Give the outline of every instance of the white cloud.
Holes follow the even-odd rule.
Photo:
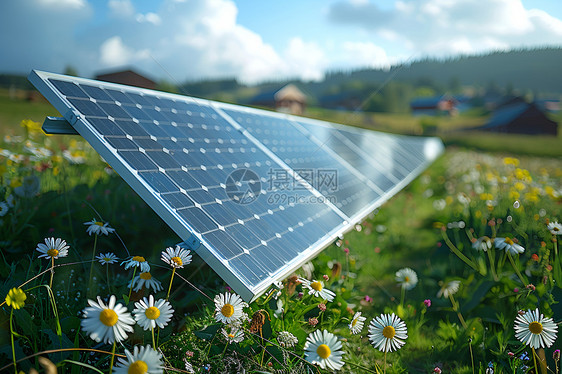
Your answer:
[[[144,49],[136,51],[125,45],[120,36],[113,36],[102,43],[100,47],[100,63],[108,67],[113,67],[127,65],[136,62],[148,59],[151,55],[149,49]]]
[[[391,62],[384,49],[370,42],[353,42],[349,41],[342,44],[342,55],[346,57],[349,65],[353,64],[360,67],[381,68],[390,68]]]
[[[112,16],[120,18],[128,18],[132,17],[135,13],[135,8],[130,0],[109,0],[108,5],[109,9]]]
[[[136,15],[136,20],[141,23],[144,22],[150,23],[156,25],[160,25],[161,21],[161,20],[160,16],[155,13],[151,12],[144,14],[140,14],[140,13]]]
[[[311,81],[316,81],[321,80],[324,76],[324,71],[326,67],[327,60],[323,50],[314,42],[304,42],[300,37],[295,37],[290,40],[287,48],[284,54],[285,61],[286,63],[287,75],[299,77],[305,80]]]
[[[52,6],[61,8],[65,8],[78,9],[84,8],[87,6],[87,2],[84,0],[40,0],[38,1],[40,5]]]
[[[562,21],[541,10],[525,8],[520,0],[490,0],[484,1],[462,0],[401,0],[396,2],[393,9],[385,11],[376,6],[373,2],[368,3],[351,1],[333,3],[329,13],[329,19],[338,23],[356,25],[394,43],[400,43],[410,49],[412,54],[448,55],[461,52],[466,53],[480,52],[493,49],[506,49],[517,47],[552,44],[559,45],[562,38]]]

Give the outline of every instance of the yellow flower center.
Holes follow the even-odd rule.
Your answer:
[[[354,319],[352,322],[352,327],[353,327],[357,324],[358,320],[359,319]]]
[[[221,314],[224,316],[228,318],[231,317],[234,313],[234,307],[230,304],[226,303],[221,309]]]
[[[543,331],[543,327],[541,323],[536,321],[529,323],[529,331],[534,334],[537,335],[538,335]]]
[[[229,338],[233,338],[236,336],[234,334],[230,333],[228,335]]]
[[[144,280],[150,280],[152,277],[150,273],[151,272],[144,272],[140,274],[140,278]]]
[[[50,249],[47,251],[47,255],[49,255],[51,257],[57,257],[59,255],[59,251],[56,249]]]
[[[310,286],[315,290],[318,291],[322,291],[323,288],[322,283],[318,281],[313,281]]]
[[[144,262],[146,261],[144,257],[140,256],[135,256],[131,259],[134,261],[140,262]]]
[[[505,238],[505,241],[504,242],[510,245],[513,245],[514,244],[513,240],[512,240],[509,238]]]
[[[117,323],[118,319],[118,317],[115,311],[111,309],[104,309],[100,314],[99,318],[102,323],[106,326],[110,326],[109,327],[113,326]]]
[[[133,362],[129,367],[127,373],[130,374],[144,374],[148,372],[148,366],[144,361],[140,360]]]
[[[183,264],[182,260],[180,259],[182,258],[180,258],[176,256],[177,257],[173,257],[172,256],[171,261],[177,265],[175,266],[182,266]]]
[[[331,354],[331,350],[326,344],[322,344],[317,348],[316,353],[323,359],[327,359]]]
[[[411,279],[407,276],[404,278],[405,282],[409,282],[410,280]]]
[[[100,222],[96,222],[93,224],[100,226],[104,226],[104,223]]]
[[[556,232],[560,231],[560,228],[559,228],[555,226],[555,228],[554,226],[552,230]]]
[[[395,335],[396,334],[395,330],[393,326],[385,326],[382,333],[384,337],[388,339],[392,339]]]
[[[156,307],[153,306],[148,308],[145,311],[145,316],[149,319],[153,320],[157,319],[160,315],[160,310]]]

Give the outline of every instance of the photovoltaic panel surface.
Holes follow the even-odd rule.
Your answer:
[[[82,136],[165,221],[185,242],[200,243],[193,248],[228,284],[247,301],[257,297],[275,280],[285,277],[358,222],[422,169],[440,152],[442,145],[430,139],[411,139],[351,129],[343,126],[132,87],[35,71],[30,74],[30,80],[64,116],[65,120]],[[432,142],[435,153],[428,154],[426,146]]]
[[[360,174],[353,167],[349,167],[330,147],[325,147],[304,134],[290,119],[265,113],[257,113],[247,109],[239,108],[228,108],[224,111],[259,141],[267,147],[285,163],[325,196],[332,199],[337,208],[349,217],[353,217],[373,201],[379,199],[381,195],[380,191],[367,184]]]

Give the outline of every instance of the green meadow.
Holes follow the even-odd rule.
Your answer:
[[[295,274],[249,305],[215,300],[217,295],[231,295],[230,290],[196,254],[184,268],[175,268],[161,258],[166,248],[174,248],[179,238],[81,138],[73,136],[45,136],[38,127],[45,116],[59,114],[40,97],[30,102],[22,92],[13,100],[6,91],[0,91],[0,266],[0,372],[40,370],[55,366],[60,372],[109,372],[119,367],[119,359],[136,345],[157,347],[164,358],[165,372],[222,373],[329,373],[335,371],[349,373],[559,373],[560,326],[562,315],[562,267],[557,226],[562,219],[562,142],[556,138],[459,132],[464,128],[482,124],[486,117],[470,115],[432,120],[447,146],[444,154],[419,177]],[[95,341],[84,319],[89,300],[106,302],[112,294],[128,310],[117,315],[118,319],[136,310],[145,296],[168,301],[175,311],[162,328],[146,329],[136,324],[123,340]],[[340,113],[310,108],[308,116],[395,133],[420,134],[424,131],[419,118],[404,115]],[[46,238],[62,238],[69,247],[67,256],[38,258]],[[134,290],[139,283],[140,266],[126,269],[120,264],[141,258],[151,265],[150,281]],[[337,336],[337,342],[315,347],[314,330]],[[401,324],[384,320],[378,329],[376,318],[395,316],[408,328],[405,339],[401,334]],[[111,251],[120,261],[106,264],[96,257]],[[116,231],[89,235],[89,223]],[[385,351],[374,345],[386,338],[394,345]],[[533,338],[532,342],[516,332],[516,326]],[[239,315],[239,319],[226,325],[222,319]]]

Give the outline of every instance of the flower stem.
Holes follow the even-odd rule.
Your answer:
[[[52,288],[52,285],[54,273],[54,257],[51,257],[51,270],[50,279],[49,288],[53,289]]]
[[[131,295],[134,282],[135,275],[136,273],[137,267],[135,267],[134,270],[131,282],[131,284],[128,296],[128,302],[130,302],[130,299]]]
[[[12,350],[13,362],[15,374],[18,374],[16,361],[15,352],[14,338],[13,329],[13,308],[11,308],[10,319],[10,330],[11,344]]]
[[[384,360],[384,365],[383,374],[387,373],[386,372],[386,361],[387,351],[385,351]]]
[[[167,293],[166,300],[168,300],[170,293],[173,280],[175,273],[176,268],[173,268],[171,277],[168,290]]]
[[[477,266],[458,249],[451,241],[448,237],[445,231],[442,231],[442,236],[450,250],[455,254],[464,262],[476,271],[480,273],[481,274],[482,273]]]
[[[350,365],[351,366],[355,367],[362,370],[363,371],[376,374],[380,374],[380,371],[374,371],[367,368],[361,365],[357,364],[347,361],[346,360],[346,364]],[[376,364],[375,362],[375,366],[376,368]]]
[[[531,346],[532,350],[533,360],[535,369],[535,373],[539,373],[538,371],[536,359],[536,353],[534,348],[532,347]]]
[[[151,330],[152,338],[153,347],[156,351],[156,344],[154,331],[154,327],[151,327]]]
[[[510,253],[508,252],[507,251],[507,255],[510,261],[510,262],[519,278],[523,284],[523,285],[527,285],[527,283],[520,272],[513,259]]]
[[[491,271],[494,281],[496,281],[496,283],[499,279],[498,277],[495,269],[494,258],[492,254],[490,249],[486,251],[490,262],[490,267]]]
[[[459,312],[458,304],[455,300],[453,295],[449,295],[450,299],[452,303],[453,309],[457,314],[460,321],[463,327],[466,329],[467,327],[466,323],[460,311]]]
[[[98,235],[96,234],[94,238],[94,243],[92,257],[89,276],[88,289],[91,297],[92,293],[93,271],[95,259],[95,256],[97,244]]]
[[[113,369],[114,359],[115,357],[116,341],[114,341],[112,349],[111,356],[110,369],[109,374],[111,374]]]
[[[111,294],[111,288],[109,280],[109,264],[106,264],[106,279],[108,290],[108,294]]]
[[[404,306],[405,292],[405,288],[403,285],[401,288],[401,297],[400,306],[402,307]]]

